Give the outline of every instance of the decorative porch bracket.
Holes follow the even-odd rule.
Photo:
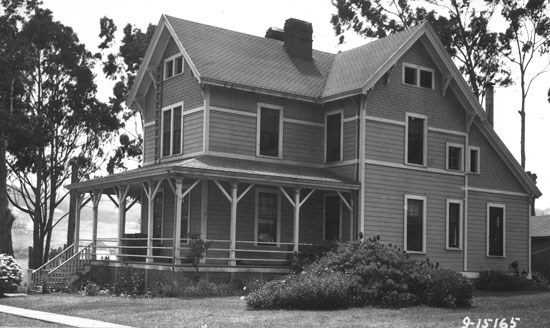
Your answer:
[[[156,181],[149,181],[146,186],[146,182],[142,183],[144,190],[146,196],[148,200],[148,223],[147,230],[148,228],[147,239],[147,254],[146,263],[153,263],[153,236],[154,228],[153,224],[154,214],[154,199],[158,192],[159,188],[162,183],[164,179]]]
[[[301,195],[301,188],[294,188],[294,201],[282,186],[279,186],[279,188],[283,194],[291,204],[294,208],[294,227],[293,232],[294,230],[293,247],[293,252],[297,253],[299,250],[299,232],[300,210],[301,206],[305,203],[316,190],[312,189],[305,197],[304,199],[300,201]]]
[[[238,192],[238,182],[231,182],[231,195],[229,195],[223,186],[217,180],[213,180],[216,185],[222,193],[231,204],[231,210],[230,233],[230,259],[229,264],[232,266],[236,266],[236,229],[237,209],[237,205],[240,200],[250,191],[254,184],[250,184],[241,194],[239,197]]]
[[[91,197],[93,208],[93,220],[92,241],[92,259],[96,260],[97,242],[98,219],[98,208],[103,192],[102,188],[101,190],[96,190],[92,191],[90,195]]]
[[[445,97],[446,93],[447,90],[450,85],[450,84],[452,80],[452,76],[450,75],[445,75],[442,82],[442,96]]]
[[[340,191],[336,191],[337,194],[344,204],[348,209],[350,213],[350,240],[353,240],[353,230],[354,222],[353,197],[354,196],[350,195],[350,201],[349,203]]]
[[[201,180],[202,179],[197,179],[193,184],[184,191],[183,190],[183,178],[177,178],[174,186],[174,184],[171,179],[168,179],[168,183],[176,196],[176,211],[174,219],[174,227],[173,256],[173,264],[177,265],[181,264],[181,224],[182,204],[186,195],[190,193]]]

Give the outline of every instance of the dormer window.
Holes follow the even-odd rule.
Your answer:
[[[183,73],[183,56],[178,54],[179,55],[172,56],[165,60],[164,65],[164,79],[167,79],[180,74]]]
[[[407,63],[403,63],[403,83],[406,84],[429,89],[434,89],[434,71],[433,69]]]

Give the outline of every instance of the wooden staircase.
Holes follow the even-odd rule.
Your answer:
[[[78,278],[80,274],[84,274],[90,269],[90,265],[92,250],[92,244],[84,247],[78,250],[74,244],[65,249],[65,250],[37,269],[32,271],[29,277],[27,292],[44,292],[45,287],[48,291],[55,290],[60,290],[68,286]]]

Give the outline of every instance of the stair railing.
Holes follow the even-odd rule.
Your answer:
[[[38,268],[31,271],[28,282],[28,290],[32,290],[36,286],[40,285],[49,271],[57,267],[64,262],[74,254],[75,244],[72,244],[47,262]]]
[[[49,271],[46,276],[47,280],[47,284],[57,287],[65,282],[65,279],[69,276],[75,274],[79,269],[83,269],[85,265],[89,264],[92,258],[92,249],[93,243],[91,243],[80,250],[62,263],[57,266]]]

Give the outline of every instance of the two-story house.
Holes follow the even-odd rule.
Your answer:
[[[286,273],[290,257],[303,247],[326,240],[351,240],[378,235],[383,242],[399,246],[420,260],[428,257],[442,266],[473,275],[482,270],[508,267],[514,260],[525,270],[530,271],[529,226],[530,200],[542,195],[493,130],[491,114],[485,113],[430,26],[424,24],[336,55],[312,49],[312,24],[294,19],[287,20],[283,30],[271,28],[263,38],[162,15],[128,98],[128,105],[142,112],[144,124],[144,164],[137,169],[68,186],[79,194],[79,205],[90,194],[94,210],[93,240],[80,240],[78,223],[74,239],[93,254],[97,249],[97,209],[100,197],[108,195],[118,207],[118,240],[111,244],[118,253],[110,258],[112,267],[125,262],[144,269],[192,271],[186,257],[192,233],[212,242],[201,265],[201,271]],[[125,234],[125,211],[135,200],[141,204],[141,234]]]

